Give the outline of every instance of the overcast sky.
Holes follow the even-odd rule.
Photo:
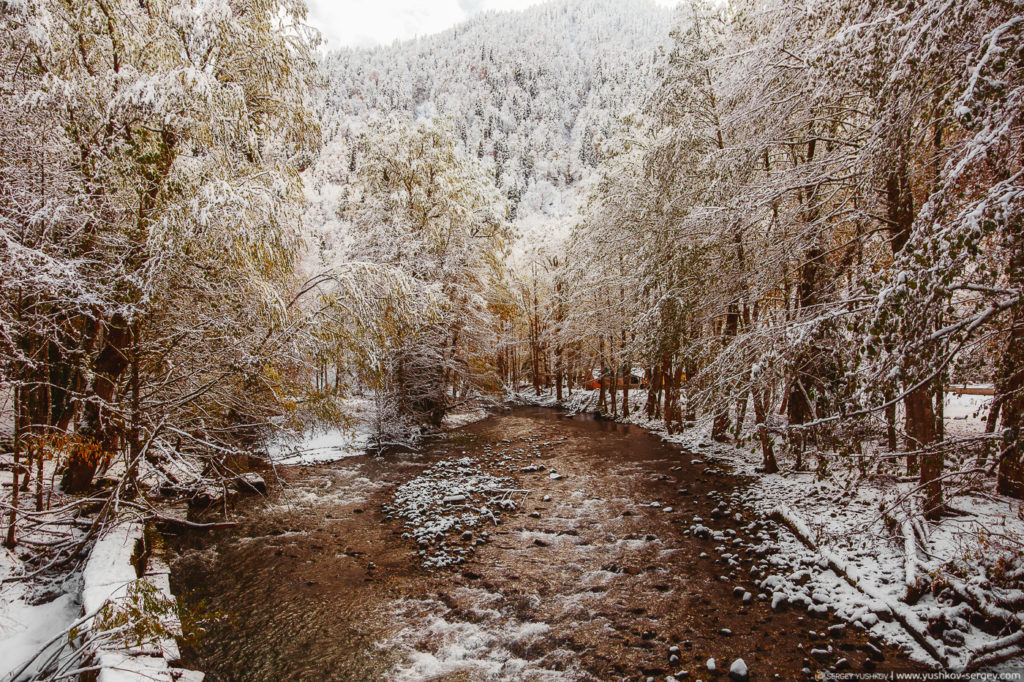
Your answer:
[[[343,47],[365,47],[437,33],[458,23],[481,11],[522,9],[541,3],[541,0],[307,0],[310,9],[309,22],[322,33],[328,50]],[[678,0],[656,0],[660,5],[676,5]]]

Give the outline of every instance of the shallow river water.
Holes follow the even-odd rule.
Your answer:
[[[695,455],[666,444],[638,428],[542,408],[516,408],[454,432],[422,453],[353,458],[325,466],[279,468],[281,482],[267,497],[245,500],[235,510],[238,526],[168,537],[174,590],[204,630],[184,649],[187,664],[207,672],[209,680],[461,680],[660,679],[686,669],[692,679],[709,679],[707,660],[714,657],[720,676],[741,656],[755,679],[800,679],[804,668],[918,669],[912,662],[851,629],[827,631],[834,618],[812,618],[803,610],[774,611],[761,599],[751,568],[769,558],[754,547],[780,531],[729,500],[744,481]],[[522,506],[487,529],[489,537],[462,566],[434,571],[423,569],[413,541],[382,511],[397,487],[440,459],[473,456],[531,492]],[[499,452],[527,454],[546,467],[534,473],[497,463]],[[697,515],[703,524],[728,533],[728,543],[694,537],[688,531]],[[737,586],[754,597],[744,605]]]

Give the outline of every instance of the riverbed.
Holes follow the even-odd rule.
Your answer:
[[[563,680],[661,679],[686,670],[692,679],[708,678],[709,658],[721,675],[740,657],[754,679],[798,679],[805,670],[907,670],[921,667],[828,615],[794,607],[774,609],[757,583],[771,572],[771,540],[784,530],[754,516],[736,500],[745,480],[708,460],[665,443],[637,427],[541,408],[515,408],[455,431],[419,453],[362,456],[313,467],[279,467],[280,482],[266,497],[246,500],[235,509],[238,526],[169,537],[175,591],[202,630],[183,648],[188,666],[207,671],[208,680],[534,679]],[[469,458],[527,491],[524,502],[474,533],[467,562],[431,571],[400,520],[387,511],[397,487],[419,475],[428,466],[455,458]]]

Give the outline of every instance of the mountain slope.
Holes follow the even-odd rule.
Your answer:
[[[402,114],[419,119],[437,117],[447,119],[463,150],[479,158],[488,168],[496,184],[509,199],[512,218],[567,218],[575,214],[580,184],[597,164],[604,142],[615,133],[619,116],[639,107],[651,87],[659,59],[657,49],[672,25],[672,11],[647,0],[559,0],[519,12],[485,13],[443,33],[417,40],[370,49],[336,51],[324,59],[330,83],[325,106],[329,134],[348,139],[376,114]]]

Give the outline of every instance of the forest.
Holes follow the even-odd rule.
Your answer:
[[[0,510],[4,549],[0,563],[0,652],[18,653],[0,667],[12,679],[61,679],[104,667],[94,652],[135,631],[141,640],[161,631],[167,605],[140,588],[85,610],[75,593],[103,539],[126,521],[197,532],[229,525],[238,490],[274,488],[276,476],[316,437],[340,432],[378,460],[428,449],[469,411],[501,412],[503,403],[554,406],[642,427],[687,450],[703,448],[759,482],[754,506],[871,602],[892,599],[893,643],[924,652],[916,659],[948,671],[1021,663],[1024,647],[1024,20],[1015,0],[854,0],[797,3],[780,0],[688,0],[672,10],[644,2],[556,0],[520,13],[486,13],[439,35],[379,48],[322,51],[302,0],[0,0]],[[898,571],[894,586],[866,587],[847,557],[799,514],[802,485],[826,491],[810,518],[860,498],[871,502],[849,527],[881,529]],[[61,596],[68,626],[19,640],[19,615]],[[963,412],[963,394],[984,394]]]

